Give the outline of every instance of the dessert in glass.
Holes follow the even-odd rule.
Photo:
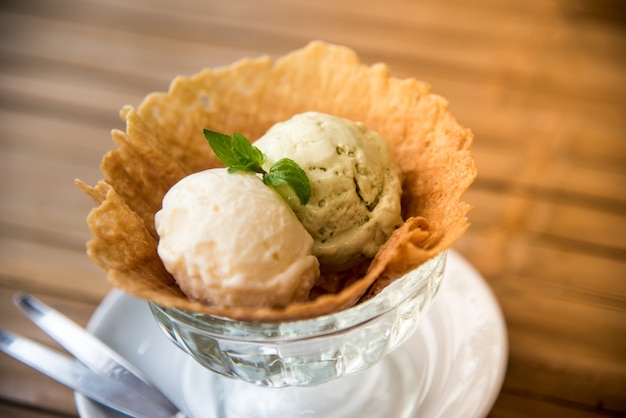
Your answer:
[[[477,174],[469,148],[474,136],[450,115],[445,99],[431,93],[427,83],[390,77],[386,65],[364,66],[352,50],[320,42],[314,42],[273,62],[268,58],[246,59],[224,68],[208,69],[194,76],[176,78],[167,93],[152,93],[136,110],[128,106],[120,112],[126,123],[126,132],[112,131],[117,148],[106,155],[101,166],[105,178],[93,187],[77,182],[98,205],[87,217],[94,239],[88,243],[88,254],[108,272],[108,280],[123,291],[147,300],[157,322],[169,338],[205,368],[225,377],[203,397],[214,397],[215,415],[228,415],[242,390],[231,385],[243,385],[273,405],[266,414],[282,413],[280,405],[324,416],[329,410],[354,412],[363,407],[340,397],[358,388],[364,393],[372,392],[371,380],[385,373],[383,359],[414,332],[437,292],[443,276],[446,252],[468,227],[468,204],[460,199]],[[256,175],[226,168],[205,139],[206,130],[249,138],[262,155],[257,169],[269,173],[286,156],[301,167],[310,180],[310,200],[279,184],[272,191]],[[417,388],[415,377],[407,376],[403,384]],[[313,411],[309,400],[316,397],[321,409]]]
[[[353,307],[331,314],[309,319],[285,322],[257,322],[241,321],[165,307],[149,302],[153,315],[167,336],[201,365],[221,377],[209,379],[192,373],[185,397],[187,413],[193,416],[216,417],[250,417],[300,416],[309,417],[408,416],[420,394],[420,377],[429,371],[407,367],[406,352],[398,355],[395,350],[415,331],[433,301],[443,277],[447,252],[443,252],[388,286],[377,296]],[[372,403],[382,396],[389,405],[379,405],[373,410]]]

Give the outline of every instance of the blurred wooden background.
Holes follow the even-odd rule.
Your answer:
[[[471,213],[472,227],[455,248],[483,274],[502,304],[510,337],[510,360],[504,385],[491,417],[626,417],[626,18],[623,1],[563,0],[345,0],[292,1],[288,0],[4,0],[0,6],[0,326],[51,343],[13,308],[9,298],[18,289],[27,289],[83,324],[110,288],[103,275],[84,255],[84,242],[90,237],[84,219],[92,205],[73,184],[74,177],[93,183],[101,177],[98,167],[102,155],[113,146],[109,133],[112,128],[123,128],[117,109],[126,104],[137,105],[148,92],[166,89],[175,74],[194,74],[204,67],[226,65],[245,56],[280,56],[315,39],[350,46],[368,63],[387,62],[394,77],[413,77],[430,82],[433,91],[446,97],[459,121],[474,131],[479,178],[466,197],[476,207]],[[77,415],[71,391],[1,354],[0,359],[0,416],[48,417]]]

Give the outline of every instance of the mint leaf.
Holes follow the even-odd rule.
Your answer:
[[[260,150],[249,142],[246,137],[239,133],[234,133],[232,139],[232,148],[235,155],[239,160],[238,168],[245,171],[249,171],[259,173],[264,173],[262,165],[265,161],[265,156]]]
[[[234,133],[232,137],[216,132],[204,129],[204,135],[219,160],[228,168],[229,172],[234,172],[239,170],[260,173],[265,173],[262,166],[266,158],[259,149],[255,147],[240,133]]]
[[[233,173],[239,170],[263,174],[263,183],[274,188],[287,202],[289,197],[280,186],[286,185],[296,194],[302,205],[306,204],[310,198],[311,192],[310,184],[306,173],[292,159],[284,158],[278,161],[267,172],[261,167],[267,158],[259,148],[252,145],[245,136],[239,133],[234,133],[232,137],[216,132],[204,129],[204,135],[217,157],[227,168],[229,173]]]
[[[299,199],[302,205],[306,204],[310,198],[311,192],[310,184],[307,176],[303,169],[292,160],[287,158],[283,158],[275,163],[267,174],[265,174],[263,179],[264,183],[275,188],[281,185],[288,185],[293,191]]]
[[[227,167],[233,167],[239,164],[239,160],[234,153],[231,137],[220,133],[204,129],[204,135],[219,160]]]

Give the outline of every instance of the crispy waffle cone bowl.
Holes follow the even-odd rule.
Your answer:
[[[466,214],[470,206],[460,199],[477,175],[471,152],[472,133],[458,124],[448,110],[446,99],[430,93],[430,85],[413,79],[397,79],[389,76],[388,67],[382,64],[367,66],[349,49],[320,42],[312,43],[273,62],[269,58],[245,59],[226,67],[205,70],[193,76],[175,78],[167,93],[154,93],[147,96],[136,110],[128,105],[119,112],[126,123],[126,132],[114,130],[112,136],[117,148],[105,155],[101,167],[105,179],[92,187],[77,179],[77,184],[97,205],[87,217],[93,239],[87,244],[89,256],[108,272],[108,278],[114,286],[132,295],[163,306],[239,320],[271,322],[305,319],[340,311],[374,296],[388,284],[452,246],[468,227]],[[360,122],[386,139],[400,169],[403,183],[402,212],[405,223],[395,231],[370,262],[345,272],[323,274],[308,300],[279,309],[269,308],[216,307],[189,300],[166,270],[157,253],[158,237],[154,224],[154,215],[161,207],[163,196],[176,182],[189,174],[221,165],[203,136],[203,128],[230,134],[238,131],[253,140],[260,137],[274,124],[306,111],[318,111]]]

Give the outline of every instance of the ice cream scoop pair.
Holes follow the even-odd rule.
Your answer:
[[[231,173],[219,168],[199,172],[186,177],[174,185],[164,197],[162,209],[155,216],[156,229],[160,237],[158,252],[164,264],[185,294],[192,299],[217,306],[268,307],[283,307],[306,300],[322,269],[330,271],[346,270],[374,256],[379,248],[402,222],[400,201],[401,185],[399,171],[384,140],[361,123],[317,112],[306,112],[276,124],[253,144],[265,154],[267,167],[285,157],[292,159],[305,171],[311,186],[311,198],[304,206],[297,198],[286,201],[274,190],[264,185],[256,175],[240,171]]]
[[[120,113],[126,128],[111,131],[115,147],[105,154],[100,167],[104,177],[92,186],[77,179],[77,184],[96,204],[86,218],[93,238],[86,244],[89,256],[107,272],[107,278],[114,287],[164,307],[246,321],[275,322],[313,318],[341,311],[373,298],[390,284],[452,246],[468,227],[467,213],[470,206],[461,198],[476,176],[476,168],[471,154],[472,132],[458,123],[448,109],[448,101],[431,92],[427,83],[411,78],[401,79],[390,76],[390,69],[384,64],[364,65],[355,52],[345,47],[314,41],[275,60],[268,57],[246,58],[224,67],[204,69],[197,74],[175,77],[167,92],[151,92],[137,107],[125,106]],[[165,267],[157,251],[160,239],[155,226],[155,215],[162,207],[164,195],[186,176],[221,166],[203,135],[203,129],[226,134],[237,132],[248,138],[261,138],[276,124],[308,111],[315,111],[362,123],[383,138],[400,172],[402,192],[402,225],[394,231],[372,258],[345,271],[330,271],[322,253],[320,275],[307,300],[280,307],[221,306],[197,301],[188,297]],[[360,202],[376,208],[385,206],[375,187],[369,187],[368,179],[380,178],[380,171],[373,175],[366,170],[378,170],[375,163],[358,164],[351,168],[366,175],[348,184]],[[339,236],[340,223],[350,218],[341,205],[325,207],[325,199],[317,199],[319,209],[329,220],[342,220],[331,229],[319,228],[308,234],[320,240],[313,249],[331,244],[330,236]],[[357,223],[368,210],[361,208],[352,212]],[[269,146],[264,149],[268,161],[274,157]],[[341,194],[334,186],[326,189],[330,195]],[[347,147],[335,147],[335,152],[353,152]],[[303,226],[307,220],[299,213]],[[257,221],[271,226],[272,221]],[[276,148],[290,147],[287,143]]]

